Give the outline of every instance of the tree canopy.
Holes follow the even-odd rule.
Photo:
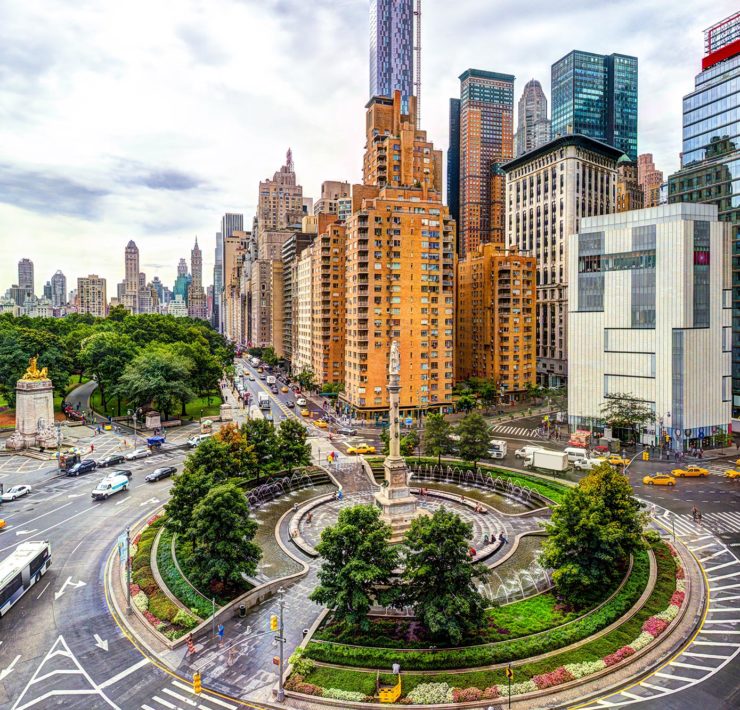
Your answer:
[[[452,447],[451,432],[451,426],[441,413],[432,413],[426,417],[424,425],[423,442],[423,449],[425,454],[437,457],[439,463],[441,460],[441,456],[450,452]]]
[[[634,433],[639,428],[655,420],[655,412],[647,401],[631,395],[619,393],[605,395],[605,402],[601,408],[601,417],[608,425],[615,429],[624,429]]]
[[[475,464],[487,455],[489,449],[491,433],[489,427],[481,414],[477,412],[471,412],[464,417],[457,426],[455,431],[458,437],[458,449],[460,457],[465,461]]]

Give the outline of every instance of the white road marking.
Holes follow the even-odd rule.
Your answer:
[[[51,582],[47,582],[47,583],[43,588],[39,594],[37,595],[37,599],[39,599],[49,586],[50,586]]]
[[[100,648],[105,651],[108,651],[108,641],[102,639],[98,634],[94,634],[95,646]]]
[[[75,589],[86,585],[86,582],[80,580],[76,582],[72,582],[72,578],[68,577],[64,583],[59,591],[55,592],[54,597],[56,601],[59,598],[63,595],[65,591],[67,586],[71,586]]]
[[[220,705],[230,710],[237,710],[238,706],[226,702],[220,699],[210,695],[203,695],[202,698]],[[173,681],[173,685],[183,690],[193,693],[192,687],[178,681]]]
[[[675,661],[670,664],[672,668],[673,667],[687,668],[691,669],[706,670],[708,671],[713,670],[713,667],[694,664],[691,664]]]
[[[168,688],[163,688],[162,692],[174,697],[183,702],[194,707],[197,706],[196,702]]]
[[[152,699],[157,702],[166,707],[172,710],[181,710],[181,709],[156,695]]]
[[[740,575],[740,570],[732,573],[720,576],[714,577],[708,577],[708,580],[710,583],[720,581],[724,579],[732,578]]]
[[[149,664],[148,659],[144,658],[138,662],[109,679],[98,686],[101,689],[107,687],[116,683],[133,672],[134,672],[140,668]]]
[[[697,679],[690,678],[668,673],[660,672],[655,672],[654,676],[672,680],[675,680],[679,682],[692,682]]]
[[[82,515],[89,514],[89,509],[86,509],[74,515],[69,517],[64,520],[57,523],[44,530],[39,531],[39,536],[43,535],[48,532],[62,525],[66,525],[71,520]],[[0,549],[0,553],[1,552],[17,547],[17,546],[22,543],[18,542],[4,548]]]
[[[21,657],[19,653],[8,666],[0,672],[0,681],[4,680],[6,677],[12,673],[16,664]]]
[[[36,529],[27,530],[25,529],[23,530],[16,531],[16,536],[23,535],[29,535],[37,531],[36,530]]]
[[[684,652],[681,656],[688,656],[700,658],[706,658],[722,660],[726,660],[730,657],[714,654],[706,654],[694,652]]]
[[[738,563],[735,559],[731,561],[709,568],[705,568],[705,572],[708,574],[712,572]],[[704,563],[708,560],[703,560]]]

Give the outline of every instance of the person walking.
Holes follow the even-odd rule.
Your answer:
[[[695,521],[696,523],[699,512],[696,506],[693,506],[691,512],[694,523]]]

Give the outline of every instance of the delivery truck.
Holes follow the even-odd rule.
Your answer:
[[[489,456],[494,459],[503,459],[507,454],[507,442],[502,440],[491,440],[489,444]]]
[[[568,455],[565,452],[540,449],[533,451],[531,455],[524,462],[524,466],[528,467],[544,469],[549,471],[560,472],[566,471],[569,467]]]
[[[268,394],[264,391],[260,391],[257,395],[258,403],[259,408],[263,410],[267,409],[268,411],[270,408],[270,399]]]

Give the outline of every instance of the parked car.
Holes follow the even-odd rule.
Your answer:
[[[306,399],[302,397],[300,397],[296,399],[296,405],[300,407],[305,407],[307,403]]]
[[[357,430],[353,428],[349,427],[340,427],[337,429],[337,433],[341,435],[354,436],[357,434]]]
[[[603,461],[596,459],[591,459],[583,457],[575,459],[572,464],[575,469],[580,470],[588,471],[594,468],[594,467],[599,464]]]
[[[187,445],[192,448],[196,447],[206,439],[210,438],[211,434],[198,434],[191,437],[187,440]]]
[[[95,461],[91,459],[83,459],[70,468],[65,475],[75,477],[92,471],[96,469],[97,465]]]
[[[105,456],[97,461],[97,467],[107,467],[112,465],[116,465],[122,463],[125,459],[123,455],[115,453]]]
[[[6,492],[2,496],[2,502],[13,501],[24,496],[31,492],[32,490],[31,486],[23,484],[24,485],[17,485],[12,487]]]
[[[151,451],[146,447],[139,447],[125,455],[125,459],[129,461],[138,460],[136,459],[145,458],[151,456]]]
[[[347,448],[347,454],[354,454],[358,455],[365,454],[372,454],[376,453],[376,448],[366,443],[362,443],[355,446]]]
[[[658,485],[675,486],[675,478],[669,474],[665,473],[657,473],[653,475],[648,475],[643,478],[643,484],[648,485]]]
[[[153,471],[145,477],[145,481],[150,482],[154,482],[168,477],[172,475],[177,471],[176,467],[172,466],[167,466],[158,468]]]
[[[706,477],[710,474],[707,469],[696,465],[690,465],[685,468],[678,468],[671,471],[671,475],[675,477]]]

